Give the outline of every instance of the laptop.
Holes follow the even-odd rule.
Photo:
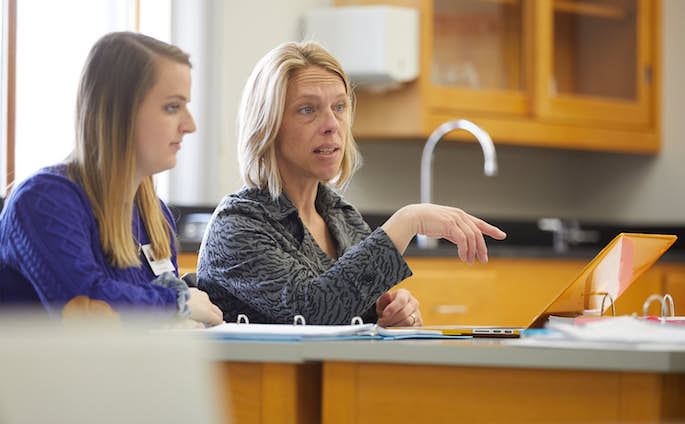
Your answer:
[[[553,315],[568,316],[578,316],[584,314],[601,315],[608,311],[630,285],[640,277],[677,239],[675,235],[620,233],[589,262],[576,278],[550,298],[547,306],[534,313],[533,317],[525,326],[517,327],[490,325],[425,326],[420,328],[430,330],[438,330],[447,335],[468,335],[476,337],[519,337],[525,329],[542,327],[549,316]]]

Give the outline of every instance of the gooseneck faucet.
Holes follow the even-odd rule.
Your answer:
[[[488,176],[493,176],[497,174],[497,164],[495,147],[489,135],[481,128],[472,122],[467,120],[460,119],[446,122],[439,126],[429,137],[424,147],[421,159],[420,189],[421,203],[431,203],[433,151],[440,140],[448,133],[457,129],[462,129],[467,131],[474,135],[480,144],[483,152],[484,162],[484,173]],[[429,238],[422,235],[417,235],[417,244],[419,248],[433,248],[437,247],[438,240]]]

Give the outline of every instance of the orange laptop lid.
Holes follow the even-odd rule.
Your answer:
[[[616,301],[634,281],[642,275],[677,239],[675,235],[620,233],[587,265],[576,279],[547,306],[530,324],[532,325],[538,318],[554,314],[578,314],[586,312],[595,312],[599,314],[604,300],[602,313],[612,307],[608,297]]]
[[[577,277],[559,291],[550,293],[551,301],[524,326],[482,325],[443,325],[422,327],[426,329],[439,330],[445,334],[496,337],[518,337],[523,329],[543,325],[543,319],[552,314],[569,315],[578,315],[592,311],[599,314],[603,298],[610,296],[615,302],[629,286],[661,256],[677,239],[675,235],[621,233],[614,238],[600,253],[593,258]],[[611,301],[605,301],[603,306],[604,312],[611,307]]]

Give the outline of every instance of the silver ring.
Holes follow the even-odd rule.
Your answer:
[[[414,326],[416,323],[417,319],[415,313],[413,313],[409,316],[412,318],[412,322],[410,326]]]

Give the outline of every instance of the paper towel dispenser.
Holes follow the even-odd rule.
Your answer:
[[[337,58],[348,75],[357,84],[385,85],[410,81],[418,77],[419,67],[419,13],[416,9],[388,6],[351,6],[310,10],[304,14],[303,27],[305,39],[318,41]]]

